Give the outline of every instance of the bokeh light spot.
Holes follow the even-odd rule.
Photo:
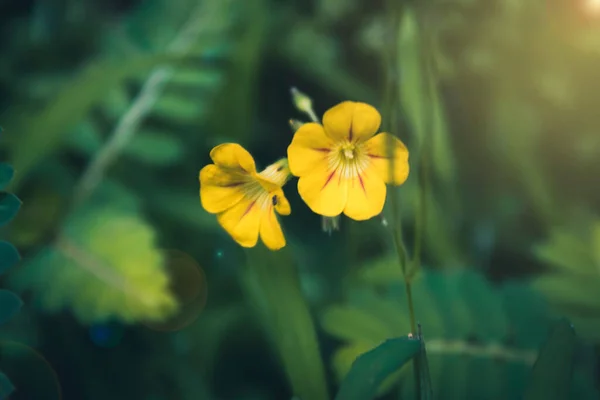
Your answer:
[[[14,342],[4,341],[0,343],[0,370],[8,379],[16,390],[9,396],[9,400],[32,399],[57,400],[62,399],[61,388],[56,373],[44,357],[33,349],[25,345]]]
[[[90,338],[95,345],[100,347],[107,348],[112,348],[117,346],[121,341],[124,334],[124,330],[122,326],[118,324],[112,324],[108,323],[106,324],[102,324],[94,325],[90,327],[89,332]]]
[[[181,330],[195,321],[203,310],[206,304],[208,292],[206,276],[203,270],[191,256],[182,251],[169,249],[164,251],[165,261],[165,270],[169,277],[170,281],[170,290],[177,299],[179,306],[177,313],[166,320],[161,322],[145,322],[144,325],[150,329],[160,331],[174,331]]]

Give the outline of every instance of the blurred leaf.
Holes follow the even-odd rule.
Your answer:
[[[190,99],[172,94],[165,94],[157,100],[152,109],[152,114],[157,117],[176,120],[178,121],[189,122],[202,117],[197,104]]]
[[[21,249],[37,245],[50,237],[63,215],[66,204],[64,195],[53,187],[52,189],[45,189],[41,185],[35,187],[28,197],[34,201],[26,201],[23,205],[18,216],[11,225],[10,239],[15,245]]]
[[[125,149],[124,154],[130,157],[149,164],[159,165],[163,166],[175,163],[183,157],[184,151],[182,142],[174,136],[160,133],[145,132],[141,132],[133,137],[132,140]]]
[[[592,228],[591,243],[591,249],[593,260],[596,266],[600,268],[600,221],[594,224]]]
[[[358,273],[359,277],[367,283],[374,285],[388,284],[391,281],[403,280],[403,275],[396,259],[380,258],[369,263],[369,267],[360,269]]]
[[[537,350],[546,339],[553,316],[549,312],[545,300],[525,282],[507,282],[499,286],[491,285],[481,274],[471,270],[444,272],[422,269],[413,282],[412,291],[416,316],[427,336],[427,361],[434,399],[459,398],[467,400],[489,399],[498,400],[517,397],[524,391],[528,370],[534,361]],[[334,353],[332,363],[338,380],[345,379],[352,363],[359,355],[374,348],[387,338],[405,335],[409,329],[404,281],[400,276],[396,280],[390,275],[388,282],[380,281],[373,283],[359,279],[347,287],[344,304],[330,306],[322,315],[335,315],[322,320],[322,327],[327,333],[344,342]],[[390,375],[380,387],[378,394],[386,394],[399,379],[403,398],[416,398],[413,369],[406,367],[397,373]],[[574,382],[570,393],[585,393],[587,398],[598,394],[584,373],[578,369],[581,382]],[[362,269],[396,261],[391,256],[369,262]],[[348,308],[357,311],[339,313]],[[360,269],[356,275],[365,276]]]
[[[209,230],[220,230],[222,229],[217,222],[215,216],[207,213],[198,211],[199,201],[199,196],[185,193],[177,192],[170,189],[163,192],[158,192],[149,198],[144,200],[164,215],[175,220],[181,224],[188,224],[204,231]]]
[[[532,282],[532,287],[541,294],[552,307],[555,313],[568,317],[573,323],[577,323],[578,334],[583,338],[594,343],[600,343],[600,335],[597,330],[599,319],[595,317],[600,313],[600,302],[597,294],[600,287],[600,274],[598,270],[600,263],[596,254],[600,247],[598,218],[585,211],[579,218],[574,218],[570,225],[553,228],[547,240],[533,248],[533,252],[538,259],[552,267],[553,271],[534,278]]]
[[[203,89],[222,83],[223,79],[223,74],[221,70],[214,70],[208,69],[204,70],[192,69],[178,69],[173,75],[170,81],[171,85],[187,87],[198,87],[198,89]]]
[[[14,392],[15,388],[10,381],[6,375],[0,372],[0,400],[4,400],[8,399],[10,395]]]
[[[88,324],[102,322],[113,319],[128,323],[139,321],[161,321],[172,315],[178,306],[169,288],[169,277],[163,268],[164,256],[156,247],[155,234],[150,226],[139,218],[131,209],[93,204],[80,210],[68,219],[63,234],[54,246],[45,249],[27,263],[14,274],[13,284],[20,290],[32,290],[36,300],[44,310],[52,313],[69,307],[81,322]]]
[[[12,179],[14,175],[14,170],[11,165],[4,163],[0,163],[0,190],[4,190],[8,184],[9,184]]]
[[[403,13],[400,25],[398,58],[399,90],[402,107],[406,114],[419,147],[423,146],[427,137],[428,144],[431,154],[429,158],[433,164],[433,173],[446,184],[450,185],[456,183],[456,168],[449,137],[449,129],[447,125],[443,104],[437,89],[437,83],[430,66],[422,64],[425,57],[423,53],[430,50],[427,39],[421,35],[416,11],[407,7]]]
[[[563,228],[558,230],[556,228],[551,231],[548,239],[544,242],[533,247],[534,254],[539,260],[544,262],[557,269],[562,270],[566,273],[590,273],[596,276],[597,272],[592,252],[591,241],[587,238],[571,230]]]
[[[0,275],[6,272],[10,268],[19,262],[20,256],[17,250],[12,244],[5,241],[0,241]]]
[[[132,99],[130,97],[127,91],[127,86],[119,86],[109,92],[106,98],[102,103],[103,109],[107,116],[116,119],[120,118],[126,111],[130,107]],[[142,84],[145,82],[139,82]],[[148,76],[143,76],[146,78]]]
[[[0,226],[4,226],[13,219],[16,215],[20,208],[22,203],[16,196],[11,193],[0,193]]]
[[[389,339],[372,350],[359,356],[353,364],[352,367],[341,384],[340,390],[335,398],[337,400],[362,400],[373,399],[377,392],[380,386],[387,377],[399,369],[414,356],[417,354],[420,348],[420,340],[406,337]]]
[[[376,341],[393,336],[393,332],[389,329],[388,325],[383,323],[376,317],[364,311],[357,308],[344,306],[332,306],[325,311],[321,319],[321,324],[324,330],[340,338],[350,340],[359,340]]]
[[[158,54],[147,56],[141,56],[117,63],[97,60],[90,64],[75,78],[47,102],[47,106],[33,118],[30,110],[12,110],[6,114],[15,117],[5,125],[6,130],[12,134],[15,139],[12,144],[12,153],[14,169],[18,172],[15,179],[15,185],[42,159],[57,149],[75,124],[83,119],[90,109],[100,101],[112,89],[123,82],[126,78],[161,65],[178,63],[186,60],[186,56],[178,55]]]
[[[20,298],[15,294],[9,291],[0,289],[0,325],[5,323],[15,315],[21,308],[23,304]]]
[[[248,267],[244,276],[244,282],[249,295],[272,337],[275,346],[281,358],[294,394],[302,399],[325,400],[329,398],[325,377],[325,370],[322,361],[314,324],[308,307],[300,289],[300,283],[293,259],[287,248],[274,252],[270,251],[265,247],[261,245],[247,250]]]
[[[517,339],[515,345],[521,348],[538,348],[541,344],[541,340],[549,334],[551,323],[548,317],[549,313],[548,306],[545,300],[525,282],[509,282],[500,287],[499,291],[502,297],[504,309],[508,318],[513,338]]]
[[[543,347],[531,372],[531,377],[524,396],[524,400],[559,400],[571,398],[570,391],[577,340],[574,329],[568,321],[562,319],[553,329],[546,343]]]
[[[90,156],[99,151],[103,144],[102,139],[93,120],[89,119],[85,119],[75,127],[70,135],[66,138],[68,147],[72,148],[74,150],[84,154]]]
[[[593,276],[577,275],[561,273],[549,273],[541,276],[533,281],[533,287],[544,295],[551,304],[556,305],[561,305],[568,308],[586,310],[593,313],[600,313],[600,297],[597,295],[600,288],[600,276]]]

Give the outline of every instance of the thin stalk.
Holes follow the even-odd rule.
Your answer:
[[[415,233],[415,237],[413,253],[409,274],[412,276],[421,267],[421,257],[424,234],[427,224],[427,200],[430,193],[430,168],[431,140],[434,118],[433,111],[423,121],[424,127],[424,134],[419,152],[418,187],[418,194]],[[420,43],[420,63],[424,71],[423,75],[424,77],[422,84],[424,94],[423,99],[423,109],[434,110],[429,106],[432,102],[432,91],[435,90],[432,75],[429,47],[430,48],[429,38],[426,31],[424,17],[424,7],[422,3],[419,11],[417,14]]]
[[[402,228],[399,210],[399,204],[396,190],[392,189],[390,192],[390,198],[393,222],[392,231],[393,239],[397,254],[399,264],[403,274],[405,283],[409,316],[411,333],[416,334],[416,321],[412,296],[411,279],[408,273],[408,257],[402,234]],[[385,91],[385,105],[387,110],[389,130],[394,134],[399,131],[399,122],[396,113],[398,109],[398,92],[392,88],[398,88],[397,70],[396,64],[397,56],[397,40],[389,40],[393,44],[389,50],[384,52],[385,72],[387,77]],[[388,0],[389,15],[391,19],[389,32],[390,36],[397,38],[397,34],[399,27],[399,19],[401,11],[398,1]],[[394,158],[391,150],[389,155],[390,163],[390,176],[394,177]],[[389,150],[393,149],[392,145],[388,145]]]
[[[118,158],[136,134],[139,127],[143,121],[162,94],[164,88],[174,73],[174,68],[170,66],[162,66],[154,69],[144,83],[142,88],[126,112],[120,118],[108,140],[85,169],[75,188],[74,204],[78,205],[90,197],[103,180],[107,171]],[[170,44],[166,51],[170,54],[187,54],[202,35],[207,33],[207,29],[203,22],[216,16],[219,8],[212,9],[202,3],[191,13],[190,17],[174,40]]]

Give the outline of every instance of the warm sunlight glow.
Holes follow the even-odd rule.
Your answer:
[[[583,4],[585,11],[593,15],[597,15],[600,16],[600,0],[583,0]]]

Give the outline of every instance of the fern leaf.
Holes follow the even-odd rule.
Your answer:
[[[222,58],[232,54],[232,50],[221,45],[231,40],[231,32],[234,27],[229,5],[239,0],[227,0],[220,2],[205,0],[199,2],[186,0],[174,7],[167,1],[156,0],[142,4],[130,17],[121,29],[110,33],[106,38],[105,52],[107,58],[131,57],[131,51],[115,45],[125,35],[131,45],[143,51],[158,52],[172,51],[185,53],[197,61],[191,65],[175,66],[162,70],[160,74],[139,74],[131,80],[133,85],[142,88],[136,98],[129,95],[122,86],[112,91],[99,108],[99,115],[87,115],[87,121],[83,125],[88,131],[74,131],[71,139],[73,143],[85,142],[89,145],[97,140],[90,138],[103,138],[109,135],[109,127],[115,126],[115,131],[126,129],[128,140],[123,142],[123,151],[132,159],[136,159],[148,164],[162,166],[176,162],[182,155],[182,146],[178,134],[181,127],[195,125],[206,118],[214,93],[223,85],[224,75],[223,69],[211,65],[215,54]],[[72,149],[91,155],[91,146],[74,145]],[[143,90],[151,83],[161,84],[149,95]],[[146,118],[161,121],[151,129],[144,124]],[[161,20],[160,26],[148,25],[148,21],[153,21],[158,15]],[[90,136],[89,127],[95,128],[95,133]],[[164,145],[160,151],[159,141]],[[219,49],[226,49],[225,54]]]
[[[163,269],[163,256],[155,246],[155,234],[149,226],[129,211],[113,207],[95,207],[83,209],[71,217],[60,240],[53,246],[46,249],[20,270],[13,281],[18,290],[33,290],[38,303],[45,311],[54,312],[69,308],[82,323],[90,324],[115,319],[129,324],[140,320],[159,321],[171,316],[177,309],[177,302],[168,289],[169,278]]]

